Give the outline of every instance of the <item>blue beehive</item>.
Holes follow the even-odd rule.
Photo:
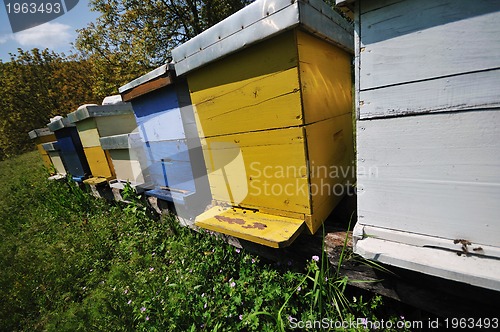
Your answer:
[[[60,118],[48,124],[48,128],[55,133],[60,151],[61,157],[68,173],[71,174],[73,180],[77,182],[83,181],[90,173],[90,169],[75,125],[70,123],[67,118]]]
[[[147,188],[146,195],[183,205],[192,215],[203,211],[211,199],[204,161],[198,136],[188,89],[185,80],[176,78],[173,66],[164,65],[120,88],[119,91],[124,101],[130,101],[133,107],[140,135],[145,151],[145,160],[140,164],[147,169],[145,179]]]

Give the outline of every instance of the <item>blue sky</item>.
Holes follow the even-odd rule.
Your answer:
[[[41,49],[48,48],[59,53],[63,52],[68,55],[72,49],[71,43],[75,41],[77,34],[75,30],[81,28],[86,27],[88,23],[95,21],[99,15],[95,12],[91,12],[88,6],[88,0],[80,0],[74,8],[65,14],[49,22],[34,28],[13,34],[9,22],[3,0],[1,0],[0,9],[0,58],[4,63],[10,60],[9,53],[17,53],[17,48],[21,48],[24,50],[29,50],[35,47]]]

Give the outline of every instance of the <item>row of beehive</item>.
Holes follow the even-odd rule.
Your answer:
[[[110,105],[84,105],[64,119],[58,120],[47,125],[57,136],[57,144],[44,144],[59,174],[63,174],[62,163],[75,180],[95,185],[106,183],[121,188],[124,182],[130,182],[148,195],[172,202],[196,217],[196,225],[273,247],[287,246],[304,229],[314,233],[339,201],[343,193],[339,188],[352,180],[350,168],[353,161],[351,79],[352,28],[344,20],[321,1],[296,1],[280,0],[270,4],[265,1],[257,1],[174,50],[174,64],[165,65],[119,88],[123,101]],[[54,158],[59,148],[61,162]]]

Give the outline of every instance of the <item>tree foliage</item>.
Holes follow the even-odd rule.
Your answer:
[[[91,65],[88,61],[80,59],[76,56],[67,56],[44,50],[34,49],[30,51],[24,51],[18,48],[18,54],[11,56],[11,61],[6,63],[0,62],[0,159],[29,150],[33,145],[26,133],[35,128],[45,127],[51,117],[58,115],[64,115],[73,111],[81,104],[100,101],[102,97],[94,94],[92,88],[93,83],[88,74],[91,69]]]
[[[252,2],[252,0],[119,0],[89,0],[91,10],[99,12],[100,16],[97,21],[80,30],[75,47],[94,63],[94,74],[97,84],[94,88],[98,94],[109,94],[116,93],[117,87],[143,74],[148,70],[160,66],[170,60],[170,53],[173,48],[193,37]]]
[[[173,48],[195,36],[250,3],[251,0],[90,0],[91,10],[101,13],[97,21],[80,30],[75,46],[80,53],[69,56],[45,50],[34,49],[30,51],[19,49],[17,54],[11,56],[11,61],[6,63],[0,62],[0,160],[31,149],[33,145],[27,134],[31,129],[43,127],[48,123],[50,117],[57,115],[64,115],[75,110],[80,105],[86,103],[98,103],[104,96],[118,93],[118,87],[143,74],[147,71],[169,61],[170,53]]]

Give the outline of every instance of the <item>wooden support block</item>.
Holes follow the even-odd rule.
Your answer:
[[[107,200],[114,200],[114,195],[110,187],[108,186],[107,181],[97,183],[97,182],[93,183],[86,180],[84,182],[88,187],[90,190],[92,195],[97,198],[103,198]]]

